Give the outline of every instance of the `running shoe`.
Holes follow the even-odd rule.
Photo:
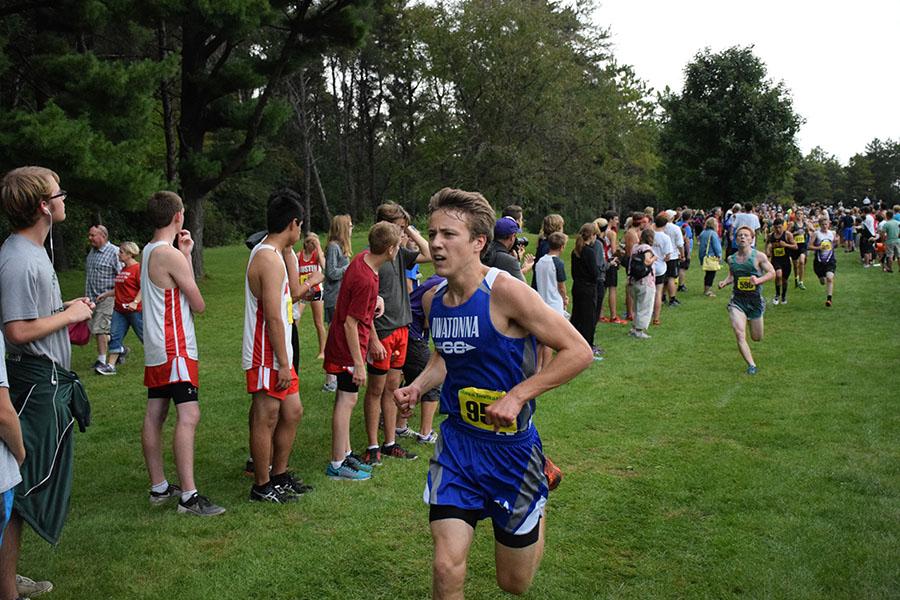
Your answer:
[[[360,457],[352,453],[347,455],[345,459],[352,468],[362,472],[371,473],[373,470],[373,466],[364,463]]]
[[[783,305],[785,305],[789,302],[785,299],[787,298],[781,298],[780,303]]]
[[[795,288],[799,288],[800,285],[797,279],[795,278],[794,280]]]
[[[372,475],[368,472],[357,470],[351,467],[346,459],[336,470],[330,463],[326,470],[326,476],[330,479],[338,481],[362,481],[371,479]]]
[[[302,495],[310,492],[314,490],[313,486],[304,483],[303,480],[295,477],[293,472],[287,471],[282,476],[273,478],[272,482],[275,487],[288,494]]]
[[[32,598],[43,594],[53,590],[53,584],[49,581],[35,581],[27,577],[16,574],[16,589],[17,595],[21,598]]]
[[[99,374],[101,374],[100,371],[107,365],[103,362],[98,360],[93,364],[92,369]]]
[[[609,317],[601,316],[599,319],[600,322],[605,323],[610,323],[611,321]]]
[[[382,465],[382,459],[381,452],[379,448],[372,448],[365,451],[362,457],[362,462],[370,466],[378,466]]]
[[[323,392],[335,392],[337,388],[337,383],[338,382],[334,381],[332,382],[324,383],[321,389]]]
[[[273,485],[271,481],[260,489],[255,486],[251,486],[249,497],[250,502],[259,502],[279,504],[284,504],[298,501],[299,497],[297,494],[289,493],[277,486]]]
[[[628,335],[633,337],[637,331],[633,326],[628,332]]]
[[[601,356],[605,354],[605,350],[601,347],[597,346],[592,346],[592,351],[595,356]]]
[[[169,484],[166,490],[162,492],[155,492],[151,489],[149,493],[149,500],[152,505],[161,505],[173,498],[179,497],[182,492],[181,488],[178,486],[173,484]]]
[[[246,461],[245,466],[243,471],[243,475],[249,477],[255,477],[254,464],[252,457]]]
[[[95,372],[100,375],[107,376],[116,375],[117,373],[116,367],[110,364],[102,364],[95,368]]]
[[[182,513],[205,517],[216,516],[226,512],[226,509],[214,504],[206,497],[195,492],[187,501],[179,501],[177,512]]]
[[[634,333],[634,337],[638,339],[650,339],[651,337],[646,332],[642,331],[637,331]]]
[[[780,302],[779,296],[778,298],[777,296],[773,298],[773,302],[772,300],[773,305],[778,305]]]
[[[747,371],[746,371],[748,375],[756,375],[758,372],[758,367],[754,365],[750,365],[752,366],[748,366]]]
[[[407,426],[406,427],[400,428],[395,429],[395,435],[401,437],[405,438],[414,439],[418,436],[418,433]]]
[[[715,298],[716,296],[716,294],[711,291],[708,291],[704,292],[704,295],[711,298]]]
[[[825,305],[827,307],[831,307],[832,305],[832,301],[830,300],[826,300]]]
[[[626,324],[630,321],[624,319],[618,318],[618,317],[609,322],[616,324]]]
[[[438,438],[438,434],[434,429],[430,433],[424,436],[420,434],[417,434],[417,444],[435,444]]]
[[[418,458],[418,455],[412,452],[405,450],[400,444],[395,443],[390,446],[381,445],[380,451],[383,456],[400,459],[410,460],[414,460]]]
[[[551,491],[555,490],[559,485],[563,477],[563,474],[561,470],[550,458],[545,455],[544,460],[545,458],[544,473],[548,482],[548,489]]]
[[[802,290],[806,290],[806,288],[804,282],[800,281],[798,287]]]
[[[675,307],[680,306],[683,304],[676,298],[672,298],[669,302],[669,306]]]
[[[677,287],[677,291],[680,292],[687,292],[687,288],[686,285],[682,284]]]
[[[656,326],[660,326],[661,324],[661,323],[659,319],[655,319],[652,321],[652,325]]]

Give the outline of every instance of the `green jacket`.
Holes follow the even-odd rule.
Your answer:
[[[23,480],[15,489],[14,508],[38,534],[53,545],[58,542],[68,512],[72,480],[74,447],[73,428],[76,421],[82,433],[90,423],[90,405],[83,387],[76,373],[67,370],[46,359],[23,355],[10,355],[6,362],[12,403],[19,416],[26,452],[26,458],[20,469]]]

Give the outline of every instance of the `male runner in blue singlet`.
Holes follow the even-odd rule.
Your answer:
[[[430,466],[423,500],[430,504],[430,524],[434,542],[433,597],[439,599],[462,598],[467,558],[477,521],[490,516],[494,528],[496,577],[499,587],[517,595],[527,590],[541,560],[544,542],[543,511],[548,492],[541,441],[531,421],[538,395],[567,382],[592,363],[592,350],[564,317],[547,306],[533,289],[503,272],[481,265],[480,254],[491,238],[496,213],[481,194],[445,188],[433,196],[429,205],[429,239],[436,274],[448,278],[425,297],[423,302],[436,350],[425,369],[411,384],[394,392],[401,414],[408,415],[423,393],[443,381],[439,410],[446,415]],[[534,376],[537,342],[556,350],[559,355]]]

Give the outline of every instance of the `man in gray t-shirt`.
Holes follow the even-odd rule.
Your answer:
[[[52,264],[43,247],[53,225],[64,221],[66,192],[60,189],[58,175],[49,169],[38,167],[21,167],[6,174],[0,183],[0,202],[13,231],[0,249],[0,316],[10,356],[7,366],[10,385],[9,394],[14,407],[20,412],[20,419],[28,444],[22,469],[24,483],[16,488],[16,504],[2,541],[4,563],[0,569],[0,598],[15,598],[20,596],[16,588],[16,569],[20,548],[23,518],[47,541],[55,543],[65,519],[50,510],[67,510],[72,472],[72,435],[64,435],[61,440],[46,438],[47,424],[57,422],[59,414],[68,417],[68,400],[73,397],[77,381],[69,374],[71,355],[67,329],[69,325],[85,321],[91,317],[93,305],[86,297],[63,303]],[[52,474],[41,480],[41,486],[22,492],[28,473],[38,473],[35,465],[55,464]],[[40,402],[24,402],[26,398],[41,398]],[[51,455],[46,452],[48,445],[56,448]],[[46,583],[45,590],[52,588],[52,584]]]
[[[64,310],[58,279],[45,249],[23,235],[15,233],[7,238],[0,248],[0,319],[4,325],[14,321],[29,321],[54,315]],[[71,369],[71,349],[66,326],[34,340],[18,344],[8,341],[7,346],[10,354],[22,354],[47,358],[66,369]]]
[[[405,271],[417,263],[430,262],[431,258],[428,243],[415,228],[411,226],[409,214],[396,203],[384,203],[376,211],[376,222],[387,221],[400,226],[403,230],[399,251],[393,260],[382,265],[379,270],[379,295],[384,299],[384,313],[374,321],[368,349],[368,379],[364,407],[368,444],[363,460],[369,464],[380,464],[381,454],[397,458],[414,459],[417,455],[407,451],[396,443],[397,419],[397,408],[392,394],[399,386],[402,379],[402,368],[405,362],[408,337],[408,326],[412,319],[408,289],[406,285]],[[378,441],[379,419],[383,414],[384,442],[380,447]],[[419,251],[409,250],[405,247],[410,239],[418,246]],[[410,431],[404,425],[403,432]]]

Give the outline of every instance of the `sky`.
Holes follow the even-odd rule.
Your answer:
[[[594,14],[594,23],[610,29],[613,53],[619,62],[634,66],[637,76],[659,91],[667,85],[676,92],[682,89],[685,65],[706,46],[715,52],[734,46],[754,45],[754,53],[767,65],[769,79],[783,82],[790,91],[796,113],[805,119],[796,140],[804,155],[817,145],[844,164],[875,138],[900,140],[900,0],[857,0],[838,2],[831,0],[756,0],[752,2],[735,2],[731,0],[598,0],[600,4]]]

